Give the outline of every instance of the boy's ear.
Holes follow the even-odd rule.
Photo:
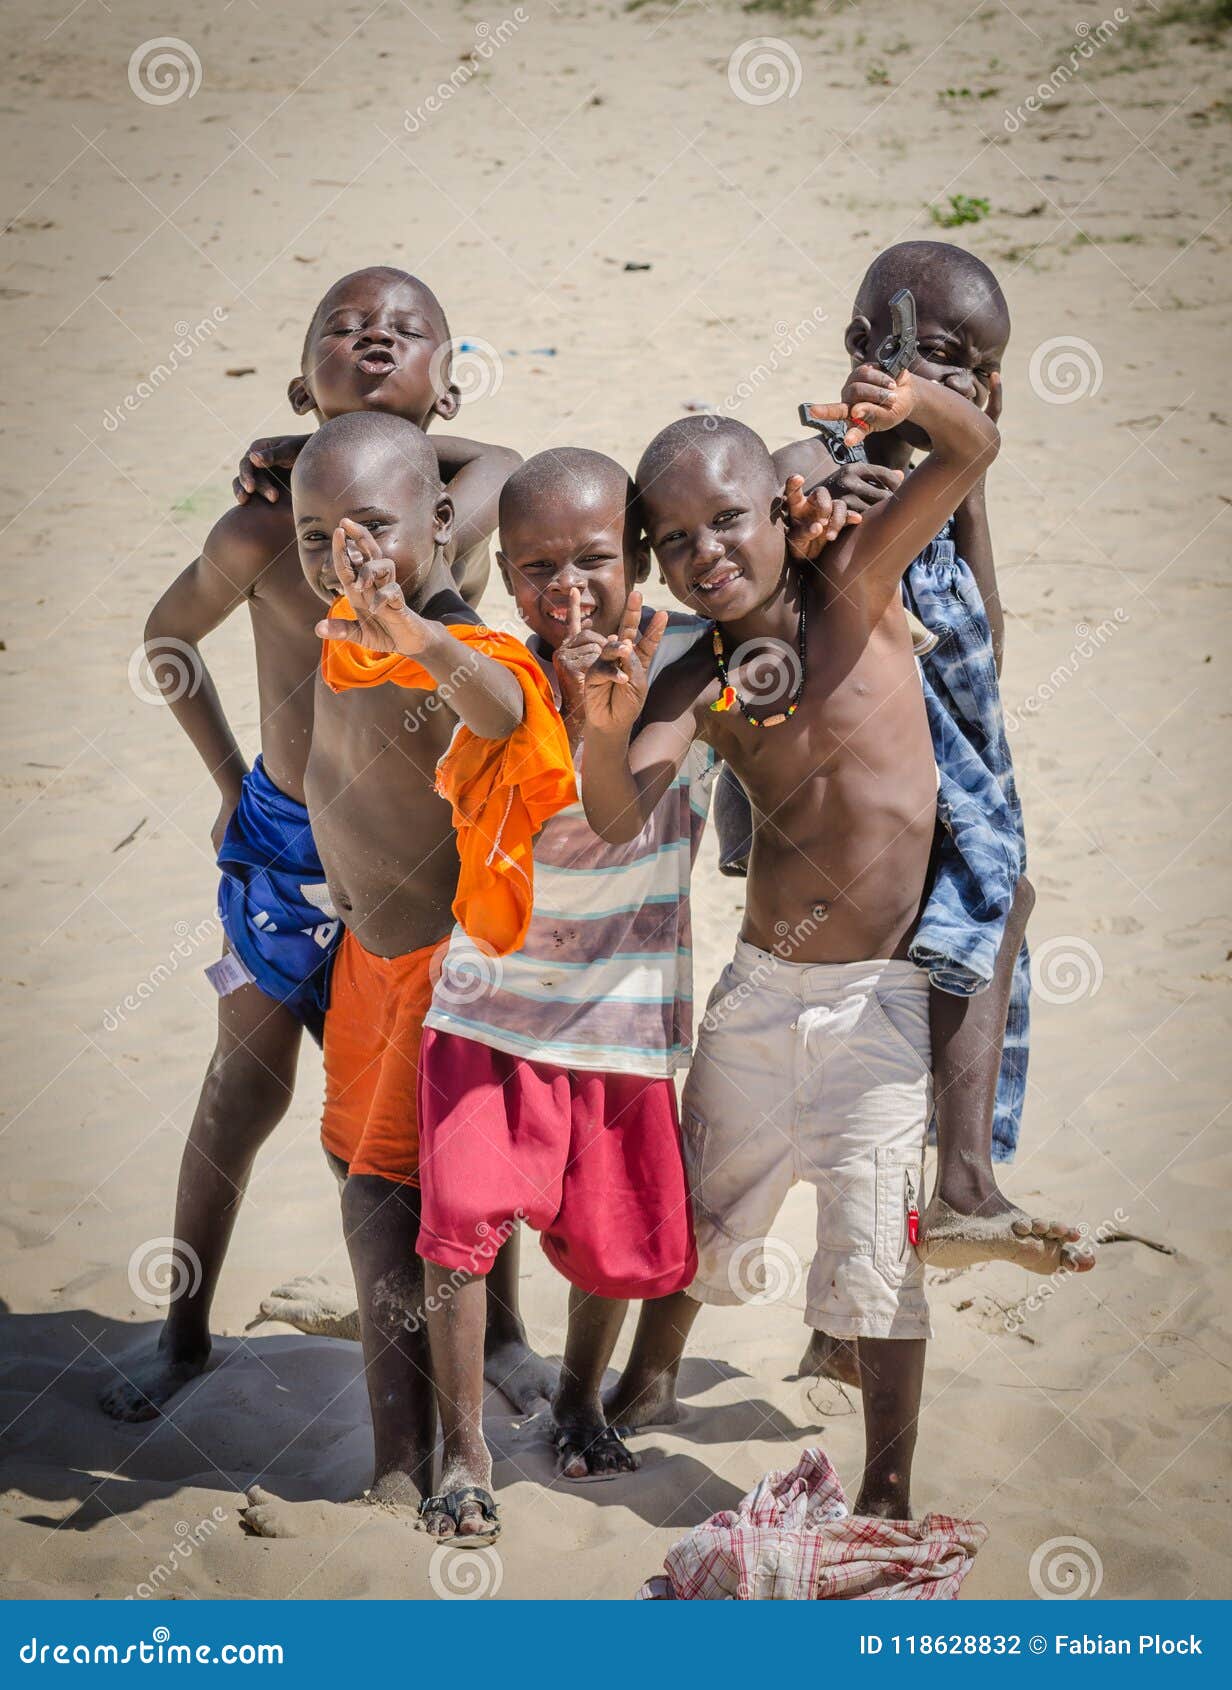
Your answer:
[[[453,537],[454,521],[454,508],[451,499],[443,493],[436,502],[434,509],[434,526],[433,535],[435,543],[439,546],[446,546]]]
[[[451,382],[444,392],[438,396],[433,407],[433,412],[443,420],[448,421],[453,420],[459,412],[461,401],[460,391],[456,385]]]
[[[634,584],[641,584],[648,579],[651,568],[651,551],[648,539],[643,535],[636,543],[634,549],[635,563]]]
[[[497,548],[495,555],[498,569],[507,592],[513,597],[513,588],[508,560],[504,552]]]
[[[297,375],[288,383],[287,394],[291,406],[297,415],[303,415],[315,409],[315,401],[302,375]]]
[[[853,317],[845,332],[845,346],[850,356],[858,363],[865,362],[869,354],[869,340],[871,325],[866,317],[859,315]]]
[[[781,495],[776,495],[772,501],[770,512],[770,520],[772,525],[787,524],[787,512],[785,498]]]

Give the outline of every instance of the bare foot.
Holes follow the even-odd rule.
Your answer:
[[[1029,1216],[996,1189],[969,1212],[962,1212],[936,1193],[921,1216],[918,1255],[926,1266],[956,1268],[987,1260],[1007,1260],[1041,1275],[1060,1271],[1080,1273],[1093,1269],[1096,1260],[1077,1227]]]
[[[875,1517],[892,1520],[910,1520],[914,1517],[911,1512],[909,1500],[905,1497],[883,1496],[879,1497],[867,1496],[862,1491],[852,1509],[853,1516]]]
[[[609,1425],[618,1429],[623,1436],[654,1426],[674,1425],[682,1418],[682,1412],[677,1399],[674,1375],[665,1373],[646,1379],[634,1379],[624,1375],[603,1399],[603,1409]]]
[[[484,1376],[486,1383],[500,1390],[517,1413],[527,1416],[538,1413],[549,1406],[557,1387],[557,1370],[530,1348],[523,1334],[510,1333],[497,1338],[490,1335],[485,1343]]]
[[[415,1526],[417,1522],[419,1492],[404,1475],[389,1475],[359,1497],[346,1502],[338,1503],[315,1499],[297,1503],[278,1498],[256,1485],[247,1490],[247,1507],[240,1509],[241,1527],[251,1535],[267,1538],[335,1537],[350,1534],[362,1523],[361,1515],[372,1521],[382,1517]]]
[[[824,1378],[859,1389],[861,1384],[857,1346],[854,1341],[839,1339],[820,1331],[814,1331],[798,1366],[798,1376]]]
[[[614,1479],[622,1473],[636,1471],[641,1461],[628,1449],[614,1429],[600,1418],[567,1415],[556,1419],[551,1429],[552,1442],[558,1453],[556,1476],[574,1482]]]
[[[208,1342],[203,1350],[177,1355],[169,1347],[164,1349],[162,1337],[152,1354],[113,1363],[117,1373],[99,1393],[99,1403],[104,1412],[120,1421],[141,1422],[155,1418],[181,1389],[205,1370],[210,1352]]]
[[[261,1301],[259,1318],[249,1323],[248,1331],[268,1320],[276,1320],[289,1325],[306,1334],[359,1341],[360,1335],[356,1295],[353,1289],[334,1285],[317,1274],[297,1278],[275,1289]]]

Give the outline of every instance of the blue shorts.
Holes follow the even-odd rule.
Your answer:
[[[282,792],[267,776],[261,756],[243,782],[240,801],[229,823],[216,861],[222,871],[217,908],[229,947],[252,980],[268,997],[286,1006],[319,1040],[327,1004],[331,964],[341,936],[341,924],[333,909],[305,807]],[[224,984],[214,979],[221,992],[240,981]]]

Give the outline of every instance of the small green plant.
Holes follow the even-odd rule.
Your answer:
[[[928,210],[933,223],[944,228],[952,228],[979,222],[990,213],[990,200],[958,193],[948,196],[948,206],[929,205]]]
[[[872,65],[867,68],[865,76],[866,83],[871,86],[888,86],[890,82],[889,71],[882,65]]]

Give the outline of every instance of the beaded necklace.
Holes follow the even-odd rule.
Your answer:
[[[795,714],[805,686],[806,672],[805,662],[806,634],[805,597],[801,593],[798,639],[799,677],[785,709],[763,720],[753,715],[749,706],[730,682],[719,628],[716,624],[712,630],[712,648],[721,685],[720,697],[710,705],[712,712],[726,712],[737,706],[753,728],[767,728],[782,724]]]

